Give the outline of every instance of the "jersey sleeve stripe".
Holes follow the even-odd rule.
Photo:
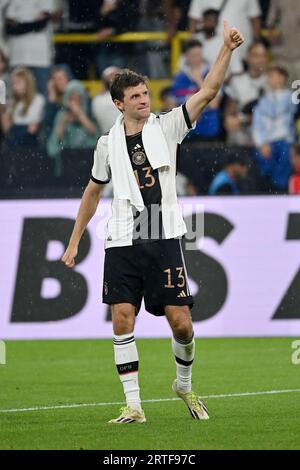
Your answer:
[[[193,127],[191,122],[186,108],[186,104],[183,104],[182,107],[184,117],[186,124],[188,128],[188,129],[192,129]]]
[[[91,174],[90,178],[94,183],[99,184],[106,184],[110,182],[110,180],[102,181],[95,178],[94,178],[92,174]]]

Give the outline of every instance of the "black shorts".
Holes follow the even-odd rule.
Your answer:
[[[135,305],[138,313],[144,296],[145,307],[148,312],[157,316],[165,315],[164,306],[169,305],[187,305],[193,308],[193,298],[190,292],[188,284],[184,260],[181,247],[181,241],[177,239],[169,239],[129,246],[108,248],[105,252],[103,289],[103,303],[109,304],[128,303]]]

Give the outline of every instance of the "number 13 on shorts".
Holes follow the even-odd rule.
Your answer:
[[[167,281],[164,287],[167,288],[175,288],[177,287],[181,288],[185,287],[186,283],[186,281],[184,271],[184,267],[176,267],[176,275],[173,271],[173,274],[171,268],[164,270],[164,274],[165,272],[167,277]]]

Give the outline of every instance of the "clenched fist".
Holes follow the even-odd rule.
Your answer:
[[[73,268],[75,265],[75,257],[77,256],[78,250],[77,246],[69,245],[63,256],[61,260],[68,268]]]
[[[241,46],[245,41],[244,37],[241,33],[237,28],[229,28],[228,22],[225,19],[224,24],[224,44],[232,51]]]

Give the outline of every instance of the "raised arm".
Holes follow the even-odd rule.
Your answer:
[[[201,90],[190,97],[186,104],[186,108],[191,122],[194,122],[199,119],[200,115],[204,109],[217,95],[222,86],[231,60],[232,52],[244,43],[244,36],[235,28],[229,28],[227,21],[224,21],[224,44],[214,65],[204,81]]]
[[[75,258],[78,252],[78,246],[82,236],[89,222],[94,215],[97,209],[100,198],[104,185],[94,183],[93,181],[90,181],[86,188],[82,198],[80,206],[74,227],[69,243],[68,247],[63,256],[62,259],[66,266],[70,268],[74,267],[75,263]]]

